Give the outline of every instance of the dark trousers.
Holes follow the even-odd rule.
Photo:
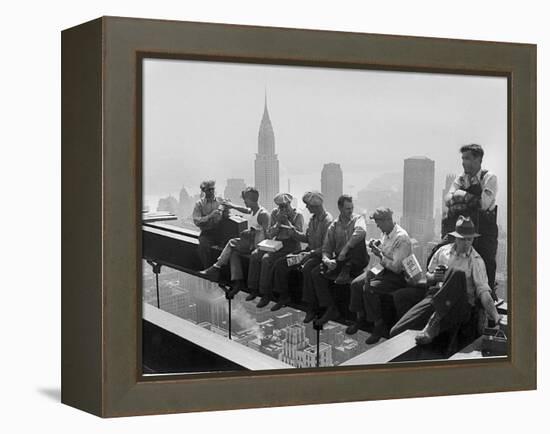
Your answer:
[[[382,309],[380,295],[390,294],[399,289],[406,287],[407,284],[402,274],[398,274],[386,269],[385,269],[376,276],[369,272],[365,281],[364,290],[362,295],[362,299],[364,302],[364,308],[366,315],[372,322],[382,321]]]
[[[367,271],[365,271],[353,280],[350,286],[350,301],[349,308],[351,312],[355,312],[361,317],[365,318],[365,284],[367,277]]]
[[[498,245],[498,240],[497,236],[491,235],[485,235],[483,234],[474,240],[473,247],[477,251],[484,261],[486,268],[489,286],[493,289],[495,288],[496,262],[496,256]]]
[[[248,288],[252,291],[260,292],[263,295],[268,296],[272,294],[274,264],[278,259],[283,258],[290,253],[296,253],[299,249],[299,244],[292,244],[284,245],[278,252],[267,252],[257,249],[251,254],[249,263],[248,276]]]
[[[302,278],[303,283],[302,290],[302,295],[306,293],[311,294],[313,291],[313,282],[311,274],[313,269],[321,263],[321,256],[314,256],[309,258],[301,265],[288,266],[286,258],[287,257],[279,258],[274,265],[274,273],[273,290],[279,293],[280,300],[286,300],[290,298],[289,290],[288,277],[291,270],[296,270],[301,268]]]
[[[335,306],[335,301],[333,296],[330,291],[330,288],[332,281],[328,279],[324,276],[322,271],[325,266],[321,263],[314,267],[311,274],[313,285],[310,291],[304,291],[303,299],[310,307],[314,308]],[[366,264],[361,268],[352,265],[350,275],[354,278],[363,271]],[[346,262],[344,261],[338,261],[336,270],[332,274],[337,276]]]
[[[410,309],[395,325],[391,330],[390,335],[391,337],[395,336],[408,329],[419,330],[423,329],[434,312],[437,312],[440,318],[440,332],[453,329],[469,321],[472,311],[472,307],[468,302],[465,273],[461,271],[449,270],[441,288],[436,287],[430,288],[426,297],[421,301]]]
[[[210,248],[217,244],[217,233],[201,232],[198,238],[198,254],[203,267],[206,268],[212,265],[216,261],[215,255]]]

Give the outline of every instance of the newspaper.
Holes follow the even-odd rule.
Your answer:
[[[414,254],[412,254],[402,260],[403,267],[408,277],[412,280],[416,280],[421,278],[422,274],[422,269],[418,260]]]

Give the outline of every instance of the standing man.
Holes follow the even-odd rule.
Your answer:
[[[261,299],[256,306],[261,308],[266,306],[269,302],[272,294],[273,272],[273,266],[276,260],[290,253],[296,253],[300,251],[300,242],[297,238],[297,233],[303,231],[303,227],[304,221],[302,213],[291,207],[291,202],[293,198],[289,193],[280,193],[275,196],[274,201],[277,206],[271,213],[270,221],[270,225],[267,232],[267,238],[278,240],[282,242],[282,248],[275,252],[267,252],[257,249],[251,254],[249,265],[248,280],[248,286],[250,293],[246,300],[253,300],[257,295],[261,294]]]
[[[259,191],[253,187],[248,187],[240,194],[245,203],[245,207],[235,205],[230,202],[224,202],[225,207],[244,213],[249,225],[246,230],[241,233],[239,238],[233,238],[229,240],[215,263],[210,267],[200,272],[200,274],[214,281],[219,281],[221,268],[225,265],[230,264],[231,282],[231,289],[228,294],[233,297],[245,286],[244,281],[241,259],[241,255],[251,253],[257,246],[257,244],[265,238],[267,229],[269,225],[269,215],[265,208],[259,206],[258,202],[259,198]]]
[[[410,238],[407,232],[393,221],[393,211],[388,208],[377,208],[371,216],[383,235],[381,240],[369,240],[369,246],[373,254],[380,258],[380,264],[383,268],[378,274],[374,274],[371,269],[367,274],[362,298],[356,285],[349,309],[356,312],[358,322],[364,321],[365,315],[374,322],[374,329],[366,341],[367,344],[374,344],[382,337],[389,337],[389,331],[382,317],[380,295],[390,294],[398,289],[408,286],[405,280],[402,261],[412,253],[412,246]]]
[[[430,261],[426,275],[430,288],[425,298],[407,312],[391,330],[391,336],[395,336],[408,329],[423,329],[416,337],[417,344],[428,344],[440,333],[468,323],[474,311],[477,299],[492,320],[498,323],[500,318],[492,299],[484,262],[481,257],[472,246],[475,238],[480,237],[475,231],[473,221],[468,217],[460,216],[456,224],[455,231],[450,234],[454,237],[454,243],[448,244],[439,248]]]
[[[480,237],[475,240],[473,245],[475,249],[483,259],[486,267],[489,285],[492,290],[492,296],[496,300],[495,288],[496,258],[498,242],[497,207],[496,203],[497,187],[497,176],[482,167],[484,152],[481,146],[477,144],[469,144],[460,148],[464,173],[457,177],[451,186],[445,198],[448,210],[447,215],[443,222],[443,235],[453,230],[459,215],[470,216]]]
[[[348,195],[343,195],[338,198],[339,218],[330,224],[322,248],[322,263],[312,270],[313,288],[304,287],[303,299],[307,306],[307,311],[304,323],[310,322],[319,314],[321,309],[325,307],[325,312],[316,322],[319,327],[331,320],[338,319],[339,313],[334,298],[330,291],[330,282],[333,281],[337,284],[345,284],[350,282],[352,278],[360,274],[368,264],[368,256],[365,243],[366,231],[365,221],[361,215],[353,214],[354,207],[352,197]]]
[[[200,185],[202,198],[196,202],[193,212],[193,220],[195,225],[199,227],[201,231],[198,239],[199,243],[198,248],[198,253],[202,264],[205,268],[211,265],[216,260],[211,251],[211,247],[215,245],[218,241],[219,235],[219,225],[223,216],[223,199],[215,197],[215,180],[205,180]]]
[[[307,254],[299,264],[289,266],[286,257],[279,258],[274,265],[274,291],[279,292],[279,300],[271,309],[271,311],[277,311],[289,303],[290,299],[288,280],[288,275],[292,269],[301,269],[303,280],[303,292],[312,292],[312,286],[313,284],[311,275],[312,269],[321,263],[322,245],[329,226],[332,221],[332,216],[324,209],[323,202],[323,196],[320,192],[314,191],[305,193],[302,199],[312,216],[305,232],[298,232],[294,230],[294,238],[301,242],[308,242]]]

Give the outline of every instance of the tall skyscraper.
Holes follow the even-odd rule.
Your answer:
[[[264,111],[259,130],[258,137],[258,152],[255,159],[255,186],[259,192],[259,202],[268,208],[271,208],[274,196],[279,193],[279,163],[275,149],[275,137],[267,106],[267,96],[265,96]]]
[[[238,178],[231,178],[227,179],[227,183],[224,192],[224,198],[227,199],[236,204],[244,204],[241,196],[242,191],[246,188],[246,183],[245,185],[244,179]]]
[[[416,238],[421,243],[429,241],[433,238],[434,218],[434,181],[435,165],[434,161],[426,157],[413,157],[404,160],[403,210],[403,215],[401,221],[402,225],[412,238]]]
[[[324,203],[325,207],[332,215],[334,219],[338,218],[339,213],[337,203],[338,198],[343,194],[343,173],[339,164],[335,163],[328,163],[323,166],[321,177],[321,191],[324,196]]]

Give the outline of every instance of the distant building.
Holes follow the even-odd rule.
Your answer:
[[[233,203],[238,204],[242,204],[244,203],[241,196],[242,191],[246,188],[246,183],[245,185],[244,179],[238,178],[228,178],[223,197],[229,200]]]
[[[433,216],[434,212],[434,181],[435,165],[434,161],[426,157],[413,157],[404,160],[403,210],[403,215],[401,219],[401,224],[411,237],[416,239],[421,243],[432,240],[433,236],[434,220]]]
[[[369,216],[377,207],[390,207],[394,212],[394,214],[401,214],[402,208],[402,196],[401,192],[387,189],[388,190],[379,190],[363,189],[358,192],[356,203],[356,207],[363,209]]]
[[[188,193],[187,189],[183,185],[179,194],[178,210],[177,214],[180,218],[184,219],[190,217],[192,213],[194,205],[193,199]]]
[[[332,357],[332,349],[331,345],[322,342],[319,346],[319,367],[326,367],[333,366]],[[308,346],[303,352],[303,367],[317,367],[317,350],[316,346]]]
[[[287,327],[292,324],[293,324],[293,317],[292,313],[288,312],[286,313],[280,314],[275,316],[274,321],[274,325],[276,329],[282,329]]]
[[[157,207],[157,211],[162,212],[160,211],[169,212],[173,214],[176,215],[178,211],[178,201],[174,196],[170,195],[168,197],[159,199],[159,201]]]
[[[339,164],[333,163],[328,163],[323,166],[321,174],[321,191],[324,196],[324,201],[325,209],[329,211],[335,219],[338,218],[339,212],[337,203],[338,198],[343,194],[343,173]]]
[[[227,301],[223,295],[221,295],[210,301],[211,305],[211,324],[222,329],[228,329],[228,310]]]
[[[285,338],[282,342],[282,350],[279,357],[283,362],[299,368],[312,367],[316,367],[317,350],[315,345],[311,345],[305,334],[306,326],[303,324],[294,324],[285,328]],[[319,358],[320,356],[320,366],[332,366],[332,346],[322,342],[320,345]]]
[[[279,193],[279,163],[277,155],[275,152],[275,137],[267,106],[267,98],[266,96],[263,116],[261,122],[258,135],[258,152],[255,159],[255,186],[259,192],[259,203],[270,209],[274,196]]]

